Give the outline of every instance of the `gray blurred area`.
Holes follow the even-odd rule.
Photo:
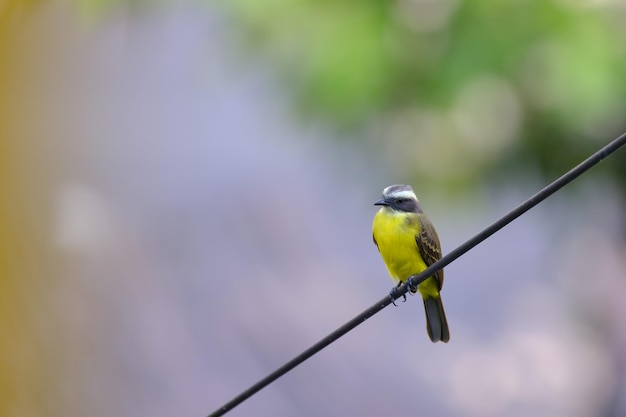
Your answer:
[[[8,248],[3,293],[2,386],[12,386],[1,407],[5,416],[203,416],[210,412],[384,296],[393,285],[371,239],[372,204],[386,185],[410,181],[409,173],[379,154],[381,136],[368,144],[346,141],[324,123],[303,122],[293,114],[280,79],[259,57],[244,56],[237,35],[217,9],[190,3],[155,7],[146,12],[119,9],[99,21],[88,20],[67,2],[44,2],[2,23],[2,59],[10,58],[1,78],[2,133],[13,152],[4,156],[7,182],[3,226],[15,240]],[[417,296],[386,309],[234,410],[232,416],[564,416],[617,416],[626,413],[624,385],[626,339],[624,210],[613,184],[590,174],[572,186],[575,191],[559,193],[448,267],[443,295],[451,331],[450,344],[431,344],[426,336],[423,308]],[[490,184],[458,194],[426,185],[412,184],[440,236],[445,253],[453,249],[545,185],[531,176],[503,186]]]

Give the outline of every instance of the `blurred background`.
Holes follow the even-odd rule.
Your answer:
[[[94,0],[5,0],[0,3],[0,410],[2,416],[204,416],[387,294],[392,285],[371,239],[372,204],[387,184],[411,183],[440,235],[444,252],[450,251],[626,129],[626,3],[619,0],[565,0],[492,2],[484,0],[307,1],[287,0],[170,1]],[[624,416],[626,407],[626,150],[622,150],[446,268],[444,299],[452,336],[449,344],[433,344],[427,339],[422,303],[417,297],[386,309],[231,412],[237,416],[435,415],[440,416]]]

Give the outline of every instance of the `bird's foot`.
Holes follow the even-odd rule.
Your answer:
[[[418,289],[418,285],[414,284],[414,281],[410,278],[409,278],[406,283],[408,291],[409,292],[413,295],[415,293],[416,293]]]
[[[392,300],[392,304],[395,306],[397,306],[398,305],[394,302],[400,297],[398,294],[398,288],[402,285],[401,281],[395,288],[394,286],[390,292],[390,296]],[[406,302],[407,296],[406,298],[406,293],[404,294],[402,294],[403,302]]]

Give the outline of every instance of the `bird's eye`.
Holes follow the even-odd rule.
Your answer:
[[[399,204],[403,204],[402,203],[406,202],[406,199],[402,198],[399,198],[395,201]]]

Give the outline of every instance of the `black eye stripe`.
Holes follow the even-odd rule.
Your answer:
[[[419,212],[419,205],[417,201],[413,199],[402,197],[396,197],[391,199],[390,203],[395,209],[406,212]]]

